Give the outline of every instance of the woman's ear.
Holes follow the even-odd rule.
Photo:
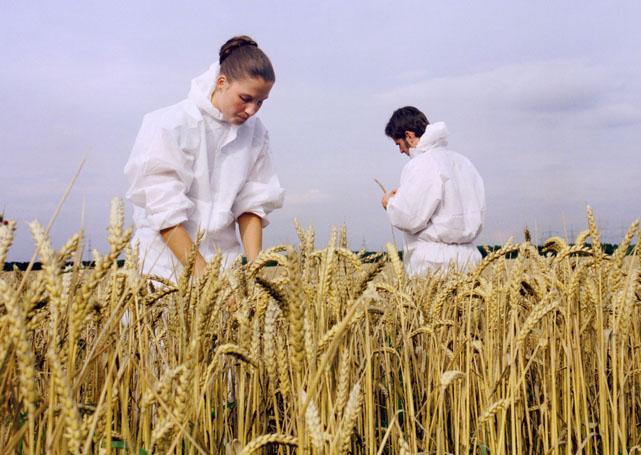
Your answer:
[[[228,84],[228,80],[226,76],[223,74],[221,74],[217,77],[216,82],[216,88],[219,89],[223,89]]]

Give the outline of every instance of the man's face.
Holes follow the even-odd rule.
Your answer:
[[[394,141],[395,143],[398,147],[401,154],[405,154],[409,157],[409,153],[410,145],[406,138],[402,138],[400,139],[395,139]]]
[[[410,156],[410,148],[416,147],[420,140],[413,131],[405,131],[405,138],[395,139],[394,140],[395,143],[399,148],[400,153]]]

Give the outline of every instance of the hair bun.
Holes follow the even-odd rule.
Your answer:
[[[228,40],[221,48],[219,54],[219,63],[222,64],[225,59],[235,50],[247,46],[253,46],[258,48],[257,43],[250,37],[246,35],[239,35],[241,36],[236,36]]]

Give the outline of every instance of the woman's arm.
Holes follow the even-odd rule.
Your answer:
[[[190,253],[194,247],[194,243],[190,237],[186,229],[181,224],[179,225],[160,230],[161,236],[171,251],[176,256],[183,266],[186,264]],[[200,252],[197,253],[194,265],[194,276],[197,277],[205,270],[206,262]]]
[[[257,214],[245,212],[238,217],[238,222],[241,240],[242,241],[246,257],[248,262],[255,260],[262,248],[262,220]]]

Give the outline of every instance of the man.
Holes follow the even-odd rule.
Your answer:
[[[452,261],[461,270],[470,270],[480,261],[481,256],[474,243],[482,228],[485,214],[485,194],[483,182],[477,170],[467,158],[447,148],[447,128],[443,122],[430,124],[424,114],[415,107],[408,106],[395,110],[385,129],[385,133],[398,145],[400,152],[410,157],[401,174],[400,186],[385,194],[382,201],[392,225],[404,232],[406,241],[404,261],[407,272],[411,275],[423,274],[429,271],[445,270]]]

